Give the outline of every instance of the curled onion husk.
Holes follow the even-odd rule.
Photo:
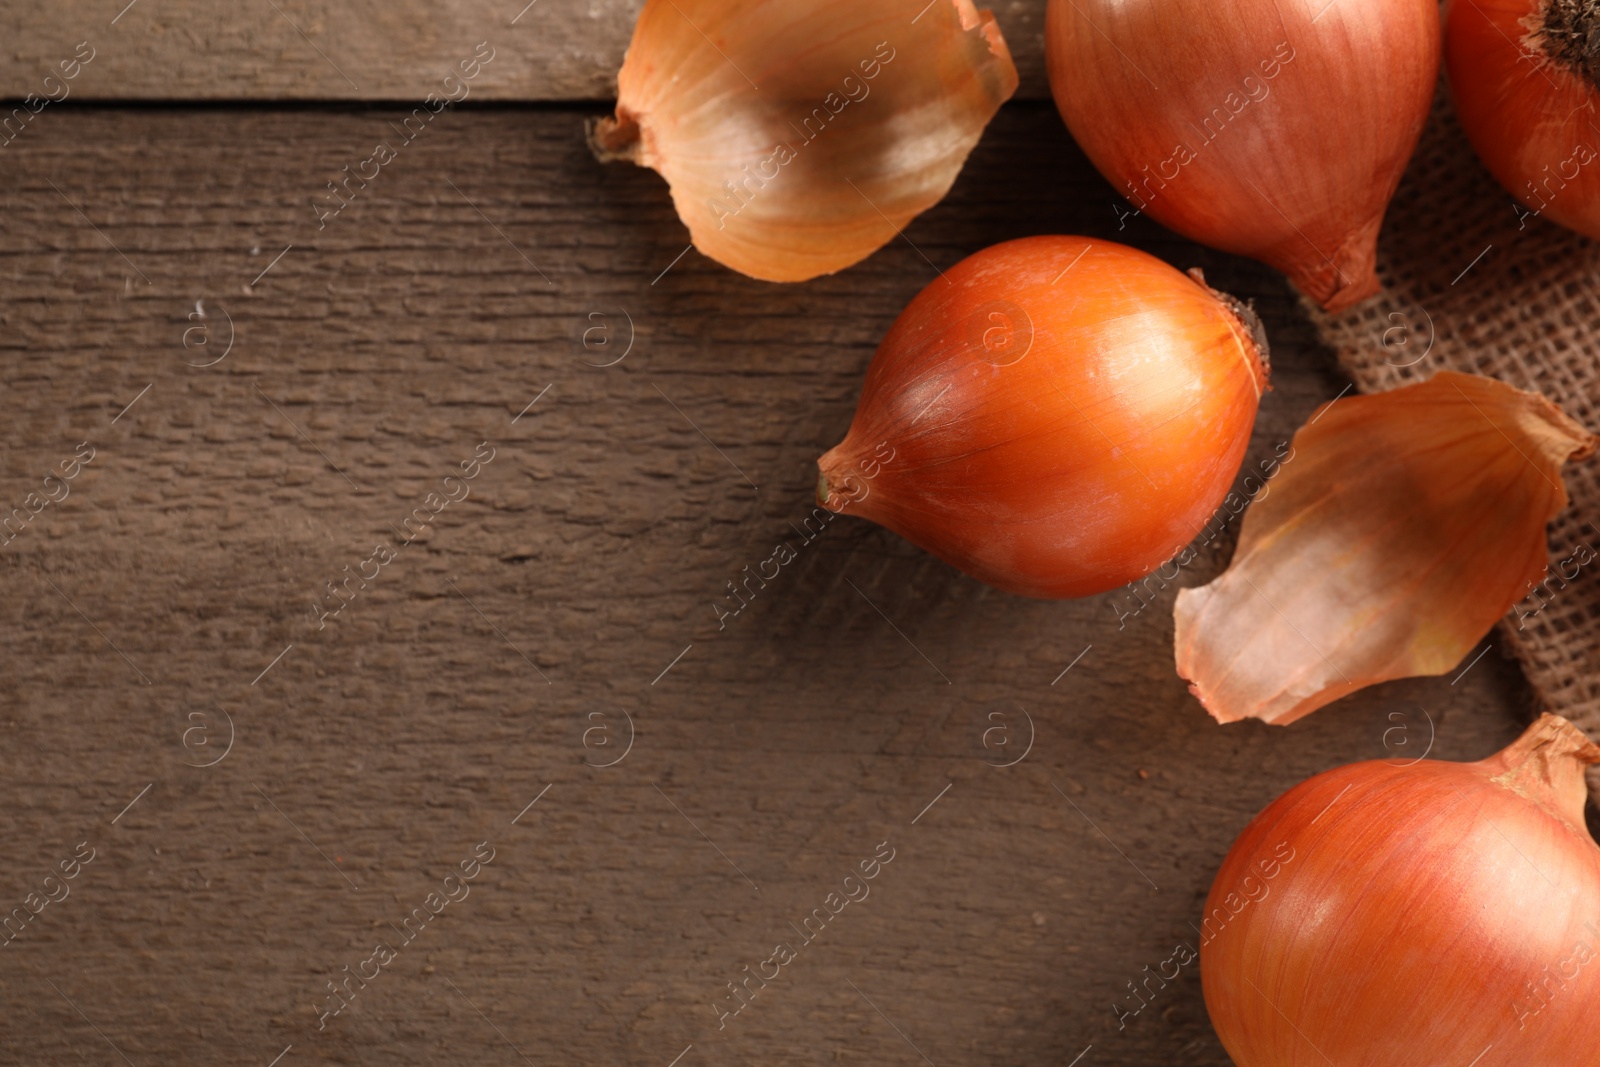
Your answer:
[[[1257,816],[1234,843],[1211,888],[1201,932],[1200,963],[1205,1002],[1221,1041],[1238,1067],[1334,1064],[1368,1067],[1594,1067],[1600,1060],[1593,1013],[1600,994],[1600,851],[1584,827],[1584,768],[1600,761],[1600,750],[1565,719],[1546,714],[1505,751],[1477,763],[1375,761],[1353,764],[1318,775],[1285,793]]]
[[[1330,310],[1340,310],[1379,290],[1374,268],[1376,238],[1382,217],[1420,134],[1433,96],[1440,54],[1437,0],[1049,0],[1045,48],[1053,96],[1075,139],[1122,196],[1172,230],[1214,247],[1259,259],[1285,272],[1301,291]]]
[[[989,120],[1018,86],[1013,61],[993,16],[967,0],[936,0],[922,11],[882,0],[800,3],[722,0],[646,0],[621,70],[616,116],[593,125],[590,140],[602,158],[625,158],[657,171],[667,180],[677,212],[700,252],[746,275],[772,281],[800,281],[848,267],[870,255],[946,194]]]
[[[1459,121],[1481,160],[1498,181],[1530,210],[1591,238],[1600,238],[1600,35],[1600,7],[1591,0],[1457,0],[1450,5],[1446,20],[1444,52]]]
[[[1561,466],[1593,452],[1597,439],[1547,399],[1486,377],[1445,371],[1420,384],[1374,395],[1345,397],[1323,406],[1295,436],[1291,453],[1245,515],[1235,556],[1226,573],[1207,586],[1179,591],[1175,609],[1175,666],[1199,701],[1221,723],[1250,717],[1284,725],[1361,687],[1400,677],[1440,674],[1456,665],[1544,574],[1548,556],[1545,527],[1568,503]]]
[[[858,408],[845,440],[820,458],[819,501],[875,521],[977,578],[1013,593],[1050,598],[1084,596],[1127,584],[1173,556],[1195,536],[1227,492],[1243,458],[1266,377],[1265,340],[1250,310],[1145,253],[1115,243],[1079,237],[1047,236],[1004,242],[968,257],[927,286],[894,322],[867,371]]]

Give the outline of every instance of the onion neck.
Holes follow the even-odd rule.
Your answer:
[[[1600,749],[1577,727],[1561,716],[1543,714],[1515,743],[1479,764],[1491,773],[1491,781],[1537,804],[1550,814],[1586,834],[1584,812],[1586,796],[1585,768],[1600,763]]]
[[[1270,349],[1264,324],[1251,305],[1208,285],[1200,268],[1190,268],[1188,275],[1218,300],[1227,314],[1250,370],[1257,397],[1269,388],[1270,368]]]
[[[1549,57],[1586,77],[1593,87],[1600,89],[1600,0],[1547,0],[1542,27],[1544,50]]]
[[[834,495],[826,473],[819,469],[816,493],[817,504],[826,507],[828,499]]]
[[[600,162],[624,161],[640,163],[642,132],[636,115],[619,104],[615,117],[606,117],[589,120],[587,127],[587,137],[591,150]]]
[[[851,440],[847,434],[846,439],[818,459],[817,503],[831,511],[842,512],[849,500],[848,490],[845,483],[853,466],[853,455],[848,449]]]
[[[1376,273],[1377,241],[1383,217],[1381,210],[1377,215],[1351,230],[1330,258],[1323,250],[1312,246],[1299,232],[1284,245],[1282,258],[1263,256],[1266,261],[1282,270],[1297,289],[1332,315],[1342,312],[1383,290]]]

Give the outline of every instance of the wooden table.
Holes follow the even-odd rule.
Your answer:
[[[0,14],[5,93],[19,97],[86,37],[97,51],[69,99],[43,109],[0,155],[3,496],[10,509],[87,443],[94,458],[4,549],[4,907],[62,888],[0,955],[0,1064],[736,1064],[1225,1064],[1190,966],[1136,1016],[1127,986],[1185,942],[1227,845],[1259,807],[1306,775],[1357,758],[1482,757],[1515,735],[1529,701],[1516,668],[1490,653],[1463,674],[1368,689],[1290,728],[1212,724],[1171,668],[1174,591],[1118,625],[1126,594],[1047,604],[990,591],[880,529],[847,517],[803,542],[817,455],[842,435],[875,342],[933,270],[1001,239],[1051,231],[1127,240],[1257,303],[1273,340],[1274,374],[1246,463],[1267,455],[1345,382],[1279,276],[1136,221],[1118,233],[1112,197],[1043,100],[1036,2],[1000,10],[1025,77],[945,201],[858,268],[799,286],[752,282],[693,253],[655,174],[591,158],[581,127],[603,107],[636,4],[543,2],[517,16],[487,2],[208,5],[71,1]],[[486,37],[499,49],[481,98],[444,113],[354,202],[319,229],[313,204],[412,104],[444,68]],[[713,606],[730,580],[784,540],[798,558],[721,630]],[[476,476],[406,544],[402,523],[477,456]],[[729,985],[770,966],[778,943],[795,954],[737,1015]],[[1232,531],[1179,579],[1203,584],[1225,565]],[[864,860],[877,876],[836,915],[826,906]],[[379,568],[334,616],[330,584]],[[80,846],[94,857],[68,882],[42,880]],[[348,1006],[328,992],[352,968]]]

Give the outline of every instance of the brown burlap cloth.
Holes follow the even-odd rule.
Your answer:
[[[1379,243],[1378,270],[1385,292],[1342,314],[1330,315],[1305,302],[1321,336],[1334,350],[1360,390],[1371,393],[1418,381],[1443,368],[1489,375],[1523,389],[1540,390],[1593,432],[1600,423],[1600,244],[1530,214],[1483,169],[1458,124],[1446,90],[1442,90],[1416,152],[1390,207]],[[1551,562],[1546,578],[1499,625],[1500,637],[1520,663],[1544,708],[1567,717],[1600,741],[1600,576],[1600,528],[1600,458],[1573,463],[1564,470],[1572,505],[1549,526]],[[1600,774],[1590,774],[1591,794],[1600,801]]]

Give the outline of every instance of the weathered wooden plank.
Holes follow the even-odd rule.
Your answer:
[[[0,5],[0,96],[104,100],[366,100],[421,101],[430,91],[457,97],[464,90],[440,85],[484,41],[494,56],[464,88],[469,100],[597,100],[615,97],[615,80],[642,0],[591,0],[578,6],[563,0],[355,0],[265,0],[223,5],[195,0],[137,1],[123,10],[124,0],[65,0],[57,5]],[[993,5],[1021,76],[1020,99],[1047,97],[1042,40],[1044,0],[1007,0]],[[62,80],[60,64],[77,56],[82,41],[93,58],[70,80]],[[916,14],[921,2],[907,2],[908,16]]]
[[[7,1062],[118,1062],[108,1042],[136,1064],[349,1062],[618,1063],[719,1063],[1072,1063],[1223,1065],[1192,967],[1120,1030],[1111,1005],[1183,940],[1230,839],[1265,801],[1304,776],[1349,759],[1418,755],[1435,726],[1434,755],[1476,759],[1513,736],[1523,691],[1515,670],[1491,654],[1460,679],[1413,680],[1361,693],[1290,728],[1212,725],[1171,671],[1170,591],[1119,629],[1114,596],[1047,604],[993,593],[878,529],[846,517],[802,545],[816,455],[843,432],[875,341],[933,271],[992,241],[1046,230],[1117,236],[1110,197],[1046,106],[1005,108],[949,198],[859,268],[797,287],[737,277],[693,253],[654,174],[595,163],[581,143],[582,113],[544,109],[446,114],[320,230],[311,206],[328,179],[386,135],[391,111],[64,110],[13,149],[0,198],[1,497],[10,508],[88,440],[89,465],[0,552],[0,724],[0,888],[13,908],[83,841],[96,856],[0,957]],[[1264,456],[1342,383],[1278,277],[1136,223],[1120,235],[1258,302],[1275,341],[1276,389],[1265,401],[1251,455]],[[725,1027],[713,1007],[883,842],[894,860]],[[309,606],[356,567],[485,440],[495,458],[321,630]],[[799,557],[723,630],[711,609],[727,582],[785,539]],[[494,860],[408,944],[395,928],[484,840]],[[384,939],[397,954],[319,1031],[328,983]],[[1207,581],[1226,557],[1219,543],[1182,580]]]

